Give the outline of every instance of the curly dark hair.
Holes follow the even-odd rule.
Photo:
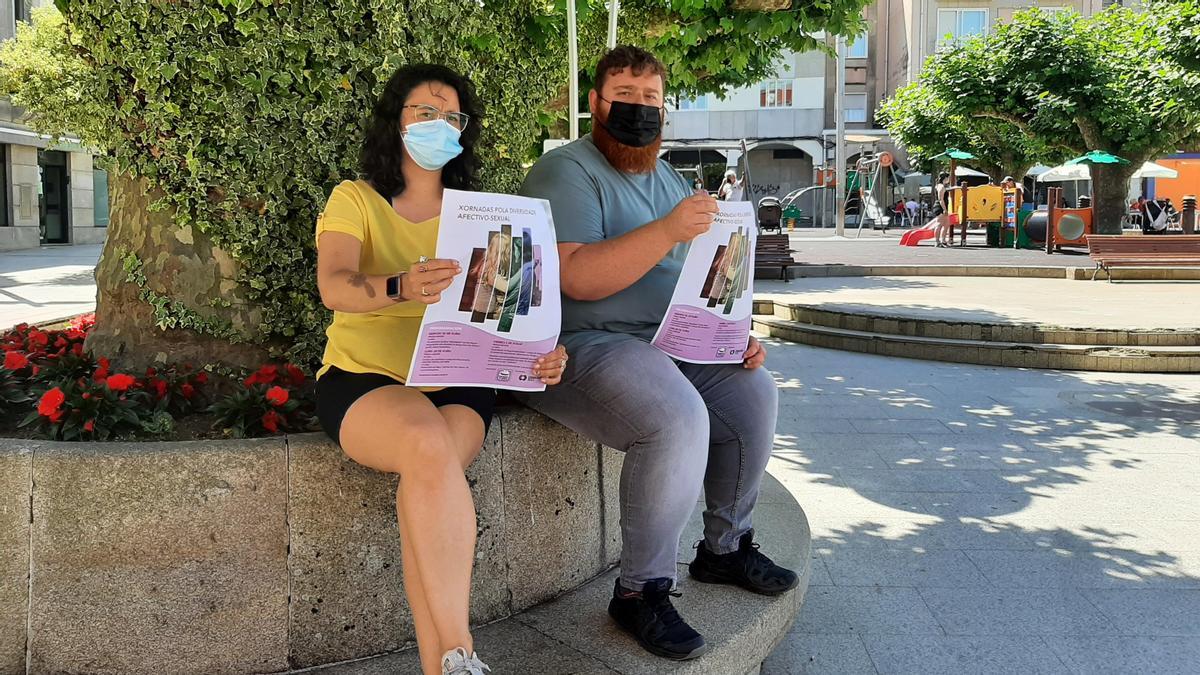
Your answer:
[[[640,76],[646,71],[659,75],[662,79],[665,87],[666,73],[666,68],[653,54],[641,48],[628,45],[620,45],[605,53],[597,64],[594,80],[594,87],[597,92],[601,91],[608,77],[629,68],[634,76]]]
[[[483,110],[470,79],[444,66],[433,64],[413,64],[400,67],[389,80],[374,107],[364,140],[360,158],[360,171],[363,178],[371,183],[380,194],[389,199],[403,192],[406,186],[402,171],[403,144],[400,123],[403,107],[412,91],[421,84],[435,82],[446,84],[455,90],[459,98],[461,112],[470,116],[470,122],[462,132],[459,141],[464,151],[442,169],[442,183],[445,188],[478,191],[480,162],[475,153],[475,147],[480,135]]]

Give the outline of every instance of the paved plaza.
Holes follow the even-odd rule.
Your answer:
[[[93,271],[102,249],[102,245],[75,245],[0,252],[0,332],[20,323],[36,324],[67,318],[94,310],[96,289]]]
[[[777,450],[769,468],[805,508],[813,530],[814,578],[794,629],[765,665],[763,673],[1195,673],[1200,657],[1200,383],[1194,375],[1148,375],[1007,369],[879,357],[769,341],[769,364],[782,388]]]

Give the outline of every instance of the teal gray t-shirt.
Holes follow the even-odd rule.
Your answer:
[[[594,144],[590,135],[546,153],[531,169],[520,190],[521,195],[545,199],[550,202],[558,242],[587,244],[618,237],[666,215],[683,199],[692,194],[689,185],[665,160],[659,159],[655,170],[648,174],[628,174],[614,169]],[[627,334],[651,340],[666,312],[688,248],[688,244],[680,244],[632,286],[599,301],[578,301],[562,296],[562,343],[569,349],[605,342]]]

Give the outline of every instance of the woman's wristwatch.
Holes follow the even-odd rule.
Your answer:
[[[402,291],[402,277],[408,273],[403,271],[386,279],[386,287],[385,291],[388,297],[398,302],[403,300]]]

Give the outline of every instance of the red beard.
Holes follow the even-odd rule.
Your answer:
[[[621,143],[613,137],[603,125],[607,120],[600,120],[592,126],[592,138],[595,145],[614,168],[625,173],[640,174],[647,174],[653,172],[657,164],[659,150],[662,143],[662,133],[650,145],[643,147],[633,147]]]

